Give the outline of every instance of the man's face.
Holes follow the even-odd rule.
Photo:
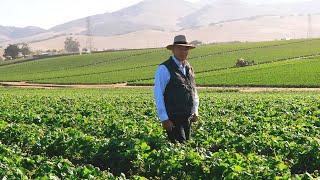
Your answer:
[[[186,60],[188,57],[189,52],[190,48],[189,47],[181,46],[174,46],[172,51],[174,55],[177,59],[178,60],[181,62]]]

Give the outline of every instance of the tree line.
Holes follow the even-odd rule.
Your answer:
[[[27,43],[22,43],[20,44],[9,44],[4,51],[3,57],[4,57],[7,59],[16,59],[21,57],[25,58],[29,55],[34,54],[39,54],[44,51],[40,51],[38,50],[33,52]],[[80,52],[80,44],[78,40],[77,39],[73,39],[73,37],[66,37],[66,38],[64,42],[64,49],[63,53],[67,52],[70,53],[75,53]],[[191,44],[197,46],[197,45],[201,45],[203,44],[202,42],[198,40],[195,40],[190,43]],[[62,51],[52,50],[54,51],[52,51],[49,50],[45,52],[52,52],[56,54],[57,53]],[[84,47],[82,51],[87,52],[88,52],[88,49]]]
[[[8,59],[8,58],[11,59],[17,59],[15,58],[19,57],[19,53],[20,53],[24,56],[22,57],[26,57],[26,56],[31,54],[31,50],[29,46],[27,45],[29,44],[24,43],[23,42],[20,46],[16,44],[9,44],[5,50],[4,49],[4,53],[3,56]]]
[[[23,58],[27,57],[29,55],[36,53],[34,52],[33,52],[27,43],[23,43],[19,44],[9,44],[4,50],[3,58],[4,57],[7,59],[16,59],[21,57],[21,54]],[[64,46],[64,51],[72,53],[79,52],[80,44],[78,40],[77,39],[73,39],[73,37],[68,37],[65,39]]]

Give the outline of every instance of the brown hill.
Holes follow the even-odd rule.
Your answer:
[[[185,34],[190,41],[195,40],[199,40],[205,43],[236,41],[265,41],[285,39],[302,38],[306,38],[308,29],[308,16],[262,16],[264,17],[259,17],[221,23],[208,26],[173,32],[168,32],[152,30],[145,30],[119,35],[106,37],[98,36],[93,37],[93,47],[100,50],[107,49],[122,49],[143,48],[164,47],[172,42],[173,37],[178,34]],[[55,38],[30,44],[32,49],[63,49],[64,41],[67,36],[62,36]],[[320,37],[320,24],[319,23],[312,25],[312,37]],[[80,43],[83,48],[86,44],[87,37],[83,35],[73,35]],[[320,14],[312,17],[314,21],[320,21]]]
[[[95,47],[99,49],[122,48],[137,48],[163,46],[168,42],[160,37],[170,37],[178,33],[187,33],[191,35],[196,39],[206,43],[226,41],[250,41],[269,40],[285,38],[298,38],[307,36],[308,26],[308,14],[312,14],[312,31],[314,37],[318,37],[318,21],[320,2],[316,0],[307,1],[303,3],[294,3],[272,4],[258,5],[246,3],[242,0],[202,0],[197,4],[188,2],[184,0],[145,0],[137,4],[112,13],[99,14],[58,25],[48,30],[44,31],[35,27],[19,29],[13,32],[11,28],[0,26],[0,46],[6,47],[9,44],[25,42],[31,44],[35,48],[43,49],[48,48],[62,49],[64,40],[66,36],[78,36],[83,48],[85,45],[85,39],[84,35],[90,34],[95,36]],[[129,41],[120,47],[116,44],[123,44],[122,39]],[[89,23],[90,31],[86,30]],[[156,31],[158,36],[153,36]]]

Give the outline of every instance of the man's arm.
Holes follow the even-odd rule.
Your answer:
[[[167,114],[164,101],[164,97],[163,95],[166,87],[170,79],[170,74],[168,70],[164,65],[161,65],[157,68],[155,76],[154,94],[157,110],[158,117],[159,117],[161,121],[164,121],[169,119]]]
[[[199,99],[198,93],[196,89],[195,90],[194,95],[195,95],[193,104],[194,104],[192,111],[192,113],[193,117],[198,116]],[[191,76],[191,77],[195,82],[195,76],[193,68],[190,66],[189,66],[190,68],[189,72]]]
[[[197,90],[195,90],[195,97],[193,111],[194,114],[198,115],[199,100],[199,96],[198,95]]]
[[[192,121],[195,122],[198,120],[198,112],[199,102],[199,98],[197,90],[195,88],[195,95],[194,104],[192,112],[193,114]],[[193,79],[195,77],[194,72],[192,67],[191,66],[191,71]]]
[[[198,120],[198,113],[199,101],[199,97],[196,89],[195,91],[195,97],[193,110],[193,114],[192,121],[195,122]]]
[[[164,65],[160,65],[157,70],[155,76],[154,96],[155,98],[158,116],[160,119],[162,123],[163,128],[169,131],[172,131],[172,127],[173,129],[174,127],[173,123],[169,120],[166,110],[164,101],[164,97],[163,95],[166,87],[170,79],[170,74],[168,70]]]

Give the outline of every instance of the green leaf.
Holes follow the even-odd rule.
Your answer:
[[[240,166],[236,165],[235,167],[234,165],[234,171],[239,172],[241,172],[245,169]]]
[[[288,166],[282,163],[281,163],[277,165],[279,166],[278,167],[281,171],[287,168]]]
[[[150,146],[145,142],[143,142],[140,146],[142,150],[150,150]]]

